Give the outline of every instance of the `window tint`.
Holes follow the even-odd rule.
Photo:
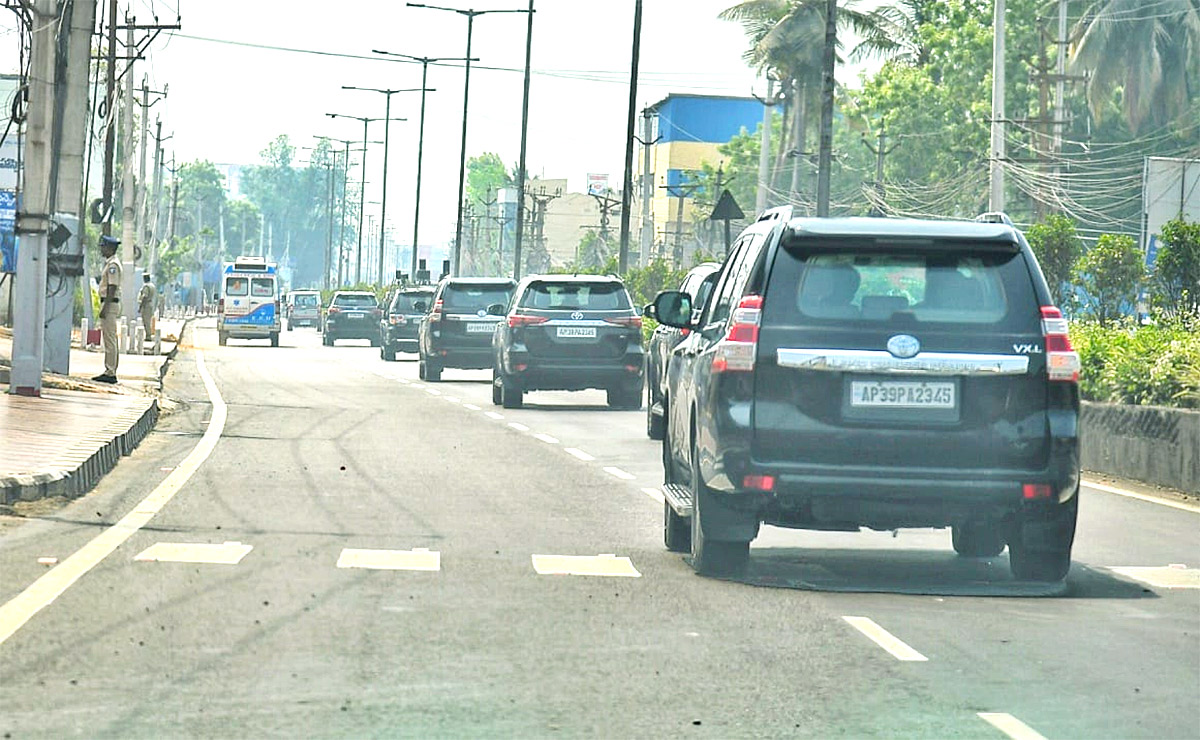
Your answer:
[[[396,295],[389,310],[394,313],[422,313],[416,309],[414,304],[418,302],[423,303],[426,308],[430,305],[430,300],[432,296],[432,292],[425,293],[401,293]]]
[[[715,299],[707,319],[708,324],[724,322],[730,314],[734,301],[739,298],[759,253],[759,247],[766,236],[760,232],[745,237],[733,251],[726,268],[722,271],[724,275],[715,295]]]
[[[502,304],[507,306],[511,297],[512,287],[503,285],[491,285],[451,284],[446,286],[441,296],[445,310],[453,312],[467,312],[474,313],[480,310],[486,310],[491,304]]]
[[[334,297],[333,305],[348,307],[375,307],[377,304],[374,296],[367,294],[342,294]]]
[[[317,306],[318,298],[316,295],[308,294],[294,296],[293,301],[295,307],[313,307]]]
[[[625,310],[630,308],[631,304],[625,288],[619,283],[537,282],[529,285],[520,304],[525,307],[550,310]]]
[[[249,282],[247,278],[241,277],[230,277],[226,279],[225,288],[225,296],[245,296],[248,294]]]
[[[274,295],[275,281],[270,278],[252,278],[251,291],[253,296],[258,297],[270,297]]]
[[[707,302],[716,284],[719,275],[719,271],[707,275],[701,283],[696,291],[693,306],[696,308],[703,308]]]

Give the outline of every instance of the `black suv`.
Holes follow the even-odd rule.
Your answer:
[[[431,305],[434,289],[430,286],[424,287],[402,288],[392,293],[386,305],[379,323],[379,342],[381,358],[387,361],[395,361],[397,351],[415,352],[417,348],[420,321]]]
[[[579,390],[595,388],[606,389],[608,404],[614,408],[637,409],[641,404],[644,375],[641,316],[632,304],[623,283],[616,277],[556,275],[526,277],[517,288],[517,298],[494,337],[493,402],[512,409],[522,406],[524,392],[534,390]]]
[[[333,295],[325,312],[323,328],[323,345],[332,347],[338,339],[369,339],[372,346],[376,346],[378,339],[378,323],[381,313],[374,294],[366,291],[339,291]]]
[[[667,427],[663,450],[666,483],[665,538],[669,550],[691,550],[694,568],[703,573],[735,572],[745,565],[761,522],[793,528],[840,530],[951,527],[953,548],[963,556],[995,557],[1008,545],[1012,573],[1020,580],[1060,581],[1069,570],[1079,493],[1079,358],[1067,337],[1067,323],[1053,304],[1043,275],[1023,236],[1008,224],[880,219],[790,219],[790,209],[770,210],[741,235],[724,265],[714,294],[696,319],[687,294],[661,293],[654,304],[660,322],[693,331],[674,349],[663,399]]]
[[[689,330],[659,324],[652,333],[647,351],[647,368],[646,372],[647,402],[646,410],[647,434],[651,439],[662,440],[664,427],[662,399],[662,389],[671,351],[687,334]],[[691,269],[680,284],[679,291],[688,295],[694,311],[704,306],[719,274],[721,264],[705,262]],[[653,303],[645,311],[648,317],[655,318]]]
[[[445,278],[436,287],[431,308],[421,321],[419,331],[419,375],[421,379],[433,382],[439,381],[443,368],[486,369],[492,366],[492,335],[501,318],[488,312],[491,307],[509,305],[516,282],[507,278]]]

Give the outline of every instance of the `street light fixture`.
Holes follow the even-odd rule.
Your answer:
[[[386,119],[375,117],[363,117],[332,113],[325,114],[332,119],[344,118],[362,121],[363,125],[363,149],[362,170],[363,190],[365,190],[366,174],[366,159],[367,131],[369,123]],[[365,193],[360,190],[360,203],[358,227],[358,244],[356,256],[355,282],[360,284],[361,280],[362,239],[363,233],[362,225],[363,209],[363,197]]]
[[[457,217],[453,261],[453,275],[459,275],[463,218],[462,206],[465,182],[466,139],[468,119],[469,83],[471,64],[471,46],[474,17],[494,13],[530,13],[532,9],[492,9],[486,10],[462,9],[408,2],[407,7],[423,8],[456,13],[468,19],[465,60],[464,96],[458,192],[456,202]]]
[[[380,220],[380,255],[378,263],[378,279],[380,284],[384,283],[383,263],[384,230],[381,225],[386,222],[387,191],[388,181],[387,175],[388,167],[388,157],[390,134],[390,104],[391,95],[402,92],[421,92],[424,97],[424,83],[421,88],[393,89],[365,88],[353,86],[342,86],[342,90],[372,91],[386,95],[385,116],[385,128],[382,202]]]
[[[422,89],[416,180],[416,188],[414,208],[413,243],[410,275],[415,277],[418,267],[419,221],[422,173],[424,124],[425,120],[426,100],[426,92],[436,90],[427,88],[427,70],[430,63],[449,61],[463,61],[468,63],[477,59],[441,57],[443,58],[421,57],[381,50],[371,50],[377,54],[405,58],[421,62],[422,66],[422,72],[421,91]]]

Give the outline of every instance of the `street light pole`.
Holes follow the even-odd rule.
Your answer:
[[[460,9],[408,2],[408,7],[422,8],[446,11],[465,16],[468,20],[465,62],[463,119],[460,149],[460,161],[458,190],[456,204],[456,230],[452,269],[452,274],[457,276],[460,270],[463,215],[463,200],[465,184],[466,141],[468,120],[469,86],[471,63],[471,49],[474,17],[492,13],[523,13],[532,11],[525,9],[506,9],[486,10]]]
[[[521,277],[521,269],[523,220],[523,209],[526,181],[526,163],[531,60],[534,0],[529,0],[525,66],[523,84],[522,121],[518,173],[516,228],[514,247],[514,265],[513,278],[518,281]],[[503,234],[501,230],[501,242]]]
[[[325,114],[331,118],[345,118],[362,121],[363,125],[362,185],[360,189],[360,202],[358,226],[358,244],[356,256],[355,283],[361,282],[362,243],[363,231],[363,213],[365,198],[366,170],[366,156],[368,123],[387,119],[383,118],[352,116],[334,113]]]

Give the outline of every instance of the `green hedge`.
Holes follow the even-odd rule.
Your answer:
[[[1082,361],[1081,392],[1084,399],[1102,402],[1200,408],[1200,316],[1160,318],[1157,323],[1139,326],[1131,322],[1102,328],[1096,322],[1074,322],[1071,327],[1071,339]]]

